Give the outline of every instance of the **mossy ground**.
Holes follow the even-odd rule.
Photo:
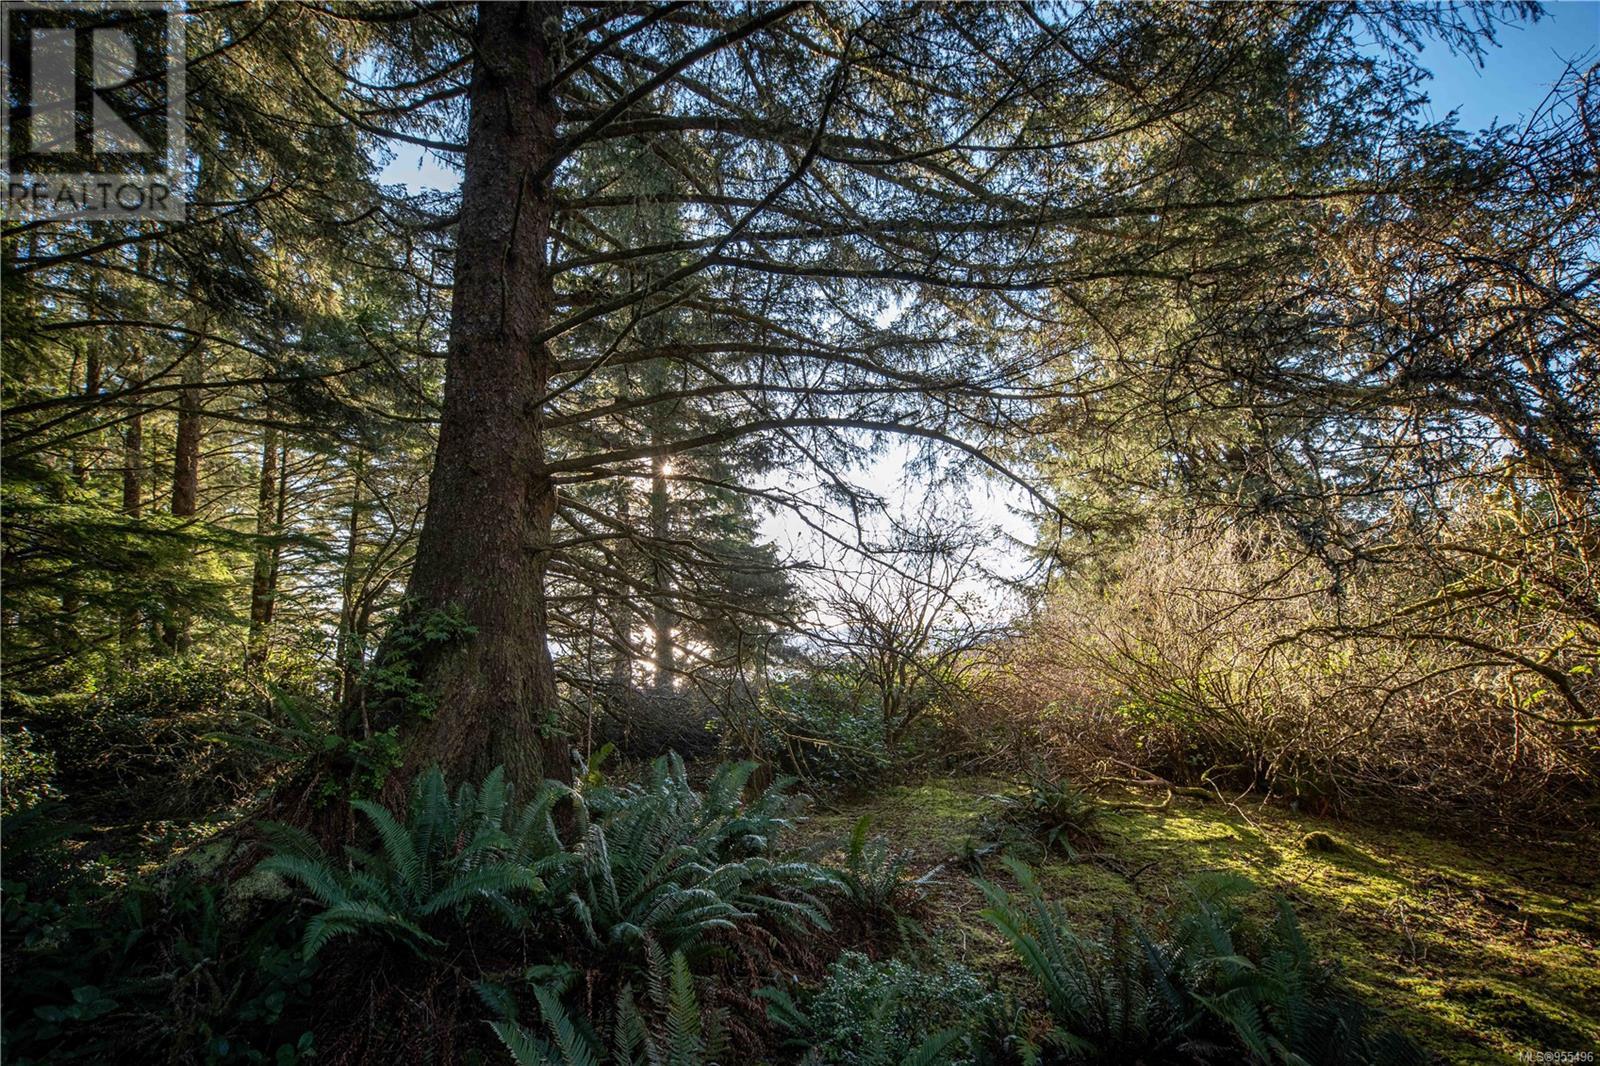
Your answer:
[[[1184,891],[1188,880],[1207,871],[1237,872],[1293,901],[1309,939],[1339,963],[1351,984],[1411,1035],[1449,1063],[1505,1063],[1528,1051],[1600,1050],[1600,868],[1593,841],[1526,842],[1486,831],[1477,841],[1443,839],[1415,830],[1336,822],[1246,801],[1234,806],[1176,797],[1162,810],[1115,805],[1150,801],[1149,795],[1109,795],[1103,840],[1072,859],[1057,855],[1037,866],[1042,884],[1093,932],[1116,909],[1154,910]],[[1015,974],[1005,947],[980,915],[983,903],[959,857],[963,841],[975,835],[990,796],[1014,787],[1002,780],[970,778],[935,778],[814,812],[803,832],[818,852],[838,851],[858,817],[870,815],[873,829],[913,856],[913,871],[926,877],[929,894],[922,923],[942,952],[975,967]],[[1323,832],[1335,845],[1306,847],[1305,838]],[[984,874],[1005,881],[1003,866],[990,862]]]

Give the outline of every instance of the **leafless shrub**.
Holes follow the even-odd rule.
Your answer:
[[[1116,576],[1095,588],[1075,587],[1054,596],[1023,637],[1008,647],[1007,665],[983,678],[982,695],[1019,750],[1043,750],[1058,761],[1139,768],[1176,782],[1283,796],[1324,809],[1409,799],[1421,806],[1522,811],[1561,807],[1564,815],[1580,814],[1565,801],[1592,793],[1597,763],[1587,721],[1555,712],[1593,700],[1593,682],[1571,648],[1595,635],[1573,636],[1573,619],[1508,591],[1474,613],[1452,611],[1448,624],[1411,604],[1452,603],[1457,582],[1438,569],[1414,568],[1403,583],[1388,569],[1375,579],[1347,581],[1335,591],[1327,575],[1272,538],[1235,533],[1149,536],[1119,559]],[[1563,663],[1568,692],[1538,691],[1553,663]]]
[[[982,648],[998,630],[980,618],[978,598],[969,584],[975,573],[976,544],[960,537],[921,530],[873,557],[861,568],[830,573],[821,590],[821,607],[832,623],[820,640],[879,707],[886,747],[896,749],[925,717],[949,710],[970,675],[983,661]]]

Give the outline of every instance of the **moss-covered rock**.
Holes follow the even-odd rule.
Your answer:
[[[1322,831],[1313,831],[1305,834],[1301,839],[1301,846],[1306,852],[1321,853],[1335,853],[1345,850],[1340,842],[1330,834]]]

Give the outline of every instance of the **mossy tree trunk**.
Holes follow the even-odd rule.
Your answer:
[[[389,779],[394,796],[422,769],[437,763],[452,781],[480,778],[497,764],[525,791],[544,777],[568,778],[571,748],[556,723],[557,691],[548,638],[545,574],[557,489],[546,467],[542,408],[553,357],[541,335],[550,323],[554,298],[547,254],[553,204],[550,178],[556,151],[557,108],[549,89],[551,52],[561,24],[556,4],[484,3],[478,9],[465,162],[443,412],[424,525],[407,593],[410,615],[441,610],[459,611],[472,632],[417,656],[411,676],[427,694],[429,714],[401,714],[402,765]]]

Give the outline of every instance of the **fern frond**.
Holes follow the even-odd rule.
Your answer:
[[[480,828],[492,827],[498,830],[504,823],[506,810],[512,790],[506,779],[505,767],[501,765],[490,771],[477,791],[476,801],[473,807],[473,824]]]
[[[330,907],[308,921],[303,940],[303,951],[306,958],[312,958],[334,937],[365,930],[387,936],[407,943],[415,950],[424,945],[438,945],[439,941],[426,933],[413,923],[369,903],[357,902]]]
[[[796,1034],[805,1032],[810,1025],[810,1019],[785,989],[777,986],[768,986],[757,990],[754,995],[767,1002],[767,1015],[769,1020],[788,1032]]]
[[[697,1066],[702,1044],[702,1016],[687,963],[681,953],[675,953],[670,962],[670,986],[667,1019],[669,1059],[670,1066]]]
[[[431,766],[414,782],[408,815],[409,853],[415,857],[416,865],[407,869],[402,858],[391,854],[390,859],[403,869],[403,879],[417,898],[425,898],[435,890],[432,876],[435,866],[452,850],[457,829],[457,820],[450,802],[443,774],[439,767]],[[389,848],[389,840],[385,838],[385,848]]]
[[[328,856],[311,834],[298,827],[272,821],[263,821],[256,824],[256,830],[263,841],[277,854],[285,854],[311,860],[326,861]]]
[[[958,1038],[959,1034],[956,1030],[944,1030],[930,1036],[900,1060],[900,1066],[932,1066],[945,1060],[947,1051],[952,1043]]]
[[[536,1039],[524,1029],[513,1022],[498,1021],[491,1022],[490,1026],[510,1053],[516,1066],[562,1066],[550,1055],[548,1047]]]
[[[863,815],[854,825],[849,838],[846,856],[848,866],[852,868],[858,866],[864,853],[867,836],[871,822],[870,815]]]
[[[383,845],[385,857],[395,870],[402,884],[416,892],[423,891],[423,862],[410,833],[387,808],[368,800],[352,800],[350,806],[367,816],[378,832]]]
[[[625,984],[619,992],[615,1024],[613,1030],[612,1061],[617,1065],[642,1063],[654,1065],[661,1062],[661,1055],[644,1019],[635,1002],[631,985]]]
[[[293,854],[283,854],[269,857],[258,864],[257,869],[278,874],[302,885],[320,902],[330,906],[347,901],[348,897],[339,875],[325,859],[309,858]]]
[[[419,907],[417,913],[424,915],[431,915],[462,903],[475,896],[490,897],[512,892],[536,892],[543,886],[528,868],[506,864],[497,864],[459,876]]]
[[[599,1066],[597,1051],[579,1030],[553,993],[541,986],[535,986],[534,993],[546,1025],[554,1039],[554,1046],[561,1056],[559,1062],[564,1066]]]

